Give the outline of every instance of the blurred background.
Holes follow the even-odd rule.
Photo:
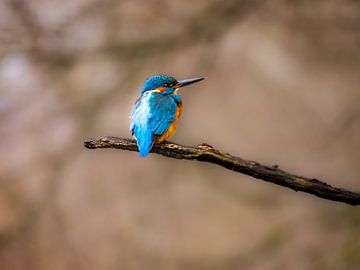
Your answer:
[[[85,139],[102,135],[129,136],[129,116],[145,77],[159,73],[170,74],[180,79],[196,76],[208,76],[207,80],[181,91],[185,107],[176,133],[172,140],[181,144],[194,145],[206,142],[224,151],[269,165],[277,164],[283,169],[300,175],[322,179],[333,185],[360,191],[360,2],[347,0],[309,1],[244,1],[82,0],[1,0],[0,5],[0,270],[41,269],[135,269],[296,269],[360,269],[360,208],[324,200],[267,183],[209,164],[169,159],[156,154],[141,160],[136,153],[116,150],[87,150],[82,146]]]

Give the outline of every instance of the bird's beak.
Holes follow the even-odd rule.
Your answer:
[[[175,84],[175,88],[178,88],[186,86],[203,80],[206,78],[204,77],[199,77],[195,78],[187,79],[179,81],[178,81],[176,85]]]

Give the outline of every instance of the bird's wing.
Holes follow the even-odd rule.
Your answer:
[[[165,133],[173,122],[175,120],[176,116],[177,105],[173,98],[159,94],[153,93],[157,95],[150,100],[150,105],[149,103],[150,108],[149,123],[150,128],[153,134],[159,136]]]

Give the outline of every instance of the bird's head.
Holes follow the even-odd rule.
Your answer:
[[[149,91],[154,92],[158,92],[166,95],[171,94],[172,94],[178,89],[181,87],[195,83],[205,79],[204,77],[200,77],[194,78],[178,81],[173,77],[168,75],[164,75],[160,74],[162,75],[157,75],[150,77],[146,80],[144,85],[142,89],[140,90],[142,94]]]

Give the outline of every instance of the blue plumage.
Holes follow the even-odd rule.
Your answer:
[[[159,136],[165,133],[168,129],[175,119],[176,114],[177,104],[174,99],[170,96],[163,95],[158,93],[153,93],[154,98],[150,99],[150,109],[151,107],[149,118],[149,122],[150,128],[154,135],[158,135]]]
[[[149,153],[154,143],[155,142],[159,143],[165,140],[172,135],[176,128],[176,122],[180,115],[182,107],[182,101],[180,96],[174,93],[179,88],[204,79],[205,78],[197,78],[179,81],[172,77],[167,75],[156,75],[147,79],[142,89],[140,90],[141,96],[136,102],[131,115],[130,131],[137,141],[139,152],[141,157],[146,157]]]
[[[130,129],[135,138],[137,139],[140,156],[144,157],[147,156],[154,142],[154,135],[159,136],[165,133],[173,122],[176,115],[177,104],[173,98],[156,92],[149,92],[143,94],[141,98],[136,103],[132,113]]]
[[[131,117],[132,120],[130,126],[130,130],[137,140],[140,156],[144,157],[148,155],[153,143],[153,136],[150,128],[148,122],[148,116],[150,112],[149,100],[151,96],[150,92],[149,94],[143,96],[136,101]]]

